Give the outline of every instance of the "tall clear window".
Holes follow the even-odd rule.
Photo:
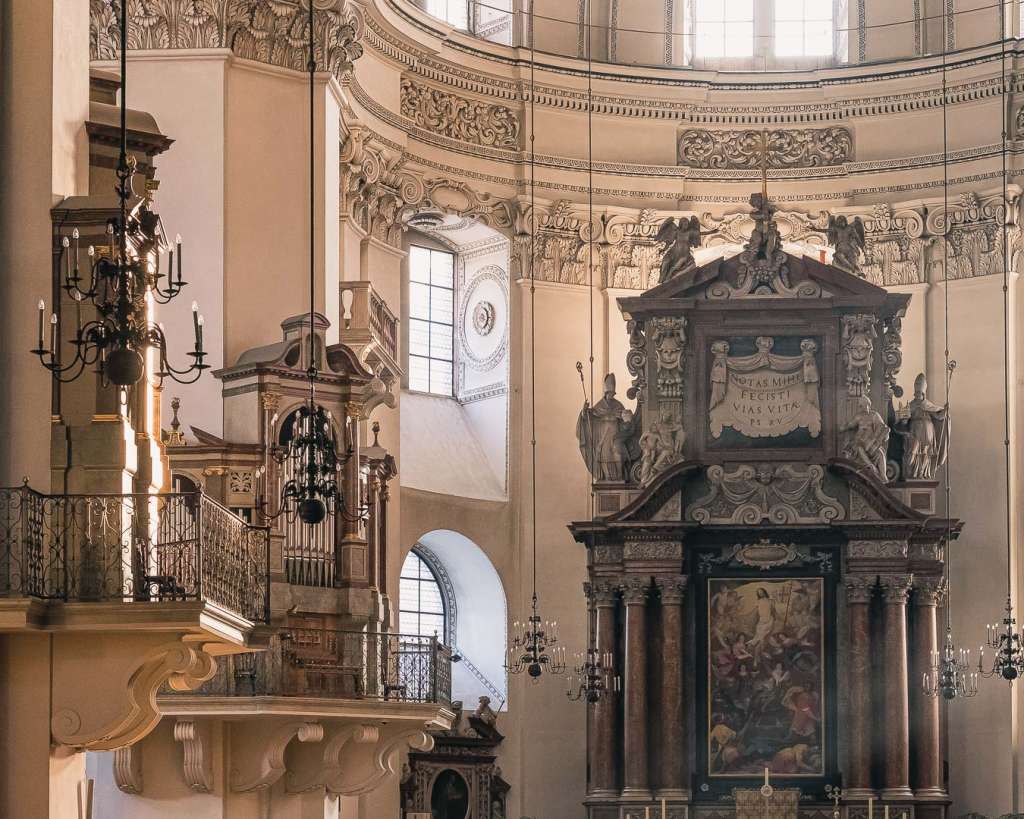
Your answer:
[[[432,637],[436,634],[439,640],[444,641],[446,633],[446,610],[440,585],[429,565],[413,549],[404,562],[400,576],[399,615],[400,632],[404,635],[415,636]]]
[[[832,0],[775,0],[774,39],[775,55],[781,57],[802,57],[827,56],[833,54],[833,15]]]
[[[751,57],[754,52],[754,0],[695,0],[695,53],[698,58],[717,57]]]
[[[469,27],[468,10],[468,0],[421,0],[422,7],[429,14],[443,20],[451,26],[467,31]]]
[[[453,395],[454,258],[454,254],[413,245],[409,249],[409,321],[408,338],[409,348],[408,387],[413,390],[448,396]]]

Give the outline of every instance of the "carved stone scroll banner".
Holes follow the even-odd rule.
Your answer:
[[[772,130],[768,132],[767,166],[771,168],[799,168],[840,165],[853,159],[853,139],[850,131],[842,126],[817,129]],[[762,162],[762,132],[758,130],[723,130],[689,129],[681,132],[678,142],[678,164],[686,167],[730,169],[759,168]]]
[[[727,426],[746,436],[756,438],[781,436],[800,428],[806,428],[812,437],[817,437],[821,430],[821,415],[818,391],[819,380],[815,357],[818,345],[811,339],[800,340],[801,354],[793,356],[778,355],[771,352],[775,340],[769,337],[758,337],[755,341],[757,352],[747,356],[729,356],[730,343],[721,339],[712,343],[711,391],[709,420],[712,437],[719,438]]]
[[[401,83],[401,113],[421,127],[450,138],[474,144],[515,150],[519,145],[520,123],[516,114],[509,107],[467,99],[442,90],[417,83],[405,77]]]
[[[729,470],[719,465],[709,466],[706,476],[708,493],[697,499],[687,511],[687,518],[702,524],[738,524],[755,525],[765,521],[777,524],[828,523],[845,518],[845,510],[839,501],[826,493],[823,487],[825,472],[821,465],[782,464],[777,466],[765,465],[741,465]]]

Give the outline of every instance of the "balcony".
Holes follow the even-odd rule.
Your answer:
[[[252,526],[203,493],[145,494],[45,495],[24,486],[0,489],[0,599],[26,598],[59,603],[129,604],[134,608],[157,604],[197,604],[249,625],[269,622],[269,529]]]
[[[434,637],[332,630],[315,628],[290,628],[271,639],[269,650],[260,653],[235,655],[220,663],[216,675],[189,696],[234,697],[287,697],[448,705],[451,699],[451,651]]]
[[[341,321],[339,338],[341,342],[352,348],[363,363],[379,378],[390,396],[395,380],[402,375],[399,363],[399,322],[382,297],[373,288],[370,281],[343,281],[340,286]]]

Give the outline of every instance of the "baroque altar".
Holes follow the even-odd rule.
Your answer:
[[[594,480],[595,518],[569,526],[576,540],[587,547],[589,613],[596,650],[612,655],[623,689],[589,706],[587,808],[590,819],[617,819],[646,813],[664,819],[736,816],[735,792],[758,787],[766,770],[777,787],[798,793],[800,819],[832,816],[831,789],[842,787],[845,812],[860,815],[870,797],[913,819],[943,819],[948,804],[939,701],[920,694],[918,682],[938,647],[938,613],[944,596],[943,565],[948,538],[957,536],[962,524],[936,516],[937,477],[945,458],[947,413],[929,399],[923,375],[914,382],[914,398],[902,404],[900,330],[911,296],[887,292],[859,275],[864,226],[837,220],[830,231],[841,267],[783,251],[772,204],[762,192],[751,197],[754,233],[740,254],[697,266],[688,249],[700,241],[692,232],[665,231],[666,241],[685,242],[655,288],[617,302],[627,321],[629,386],[620,398],[614,374],[605,379],[601,400],[583,406],[577,425],[581,454]]]

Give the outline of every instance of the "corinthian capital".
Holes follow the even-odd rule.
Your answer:
[[[670,605],[677,605],[681,604],[685,596],[688,579],[686,576],[659,576],[654,578],[654,584],[659,591],[662,603]]]
[[[845,577],[844,584],[848,603],[855,604],[866,604],[871,602],[877,583],[876,575],[872,574],[850,574]]]
[[[942,602],[946,592],[946,586],[945,579],[941,576],[915,576],[913,583],[915,604],[919,606],[935,606]]]
[[[641,605],[646,602],[650,588],[650,581],[648,577],[630,577],[625,580],[621,586],[624,602],[628,605]]]
[[[891,575],[880,575],[879,580],[883,594],[883,598],[887,604],[906,604],[913,581],[913,575],[909,574],[893,574]]]

